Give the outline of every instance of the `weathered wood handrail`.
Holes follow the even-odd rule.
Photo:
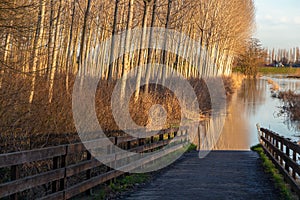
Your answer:
[[[298,158],[300,154],[300,146],[296,143],[291,141],[287,138],[285,138],[274,132],[264,128],[259,129],[260,138],[260,142],[265,152],[275,165],[276,167],[284,177],[285,180],[290,184],[292,188],[297,194],[300,198],[300,186],[299,181],[300,171],[300,167],[298,163]]]
[[[163,130],[155,135],[149,135],[149,138],[138,139],[129,136],[115,137],[108,138],[115,144],[132,152],[142,152],[153,151],[158,148],[162,148],[167,145],[172,141],[172,145],[167,149],[147,157],[125,166],[119,171],[112,169],[104,173],[92,176],[91,170],[104,165],[90,155],[83,143],[70,144],[40,149],[3,154],[0,154],[0,172],[11,174],[8,181],[0,180],[0,198],[9,197],[13,199],[17,199],[21,192],[38,187],[39,186],[48,184],[51,188],[51,192],[47,191],[45,195],[43,195],[43,199],[68,199],[89,190],[98,185],[121,175],[126,171],[134,169],[138,166],[142,166],[182,148],[187,144],[187,130],[180,130],[172,128]],[[32,175],[24,175],[20,178],[20,169],[26,165],[35,162],[43,162],[43,160],[50,163],[51,169]],[[128,155],[124,155],[111,152],[105,160],[113,165],[116,161],[123,159],[127,159]],[[71,176],[87,173],[84,180],[71,185],[66,182]],[[82,159],[76,160],[76,162],[68,164],[68,159],[78,155],[84,155]],[[97,144],[101,139],[89,142],[89,147],[93,147],[97,148]],[[112,151],[113,148],[108,146],[107,151]]]

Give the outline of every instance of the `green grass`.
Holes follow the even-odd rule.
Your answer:
[[[282,67],[258,67],[258,73],[263,75],[266,74],[288,74],[292,75],[294,74],[298,74],[300,73],[300,69],[298,68]],[[234,69],[233,67],[233,72],[237,72],[242,73],[242,71],[241,67],[235,67]]]
[[[252,149],[250,150],[257,152],[262,160],[262,164],[266,173],[269,173],[272,177],[275,183],[276,188],[278,188],[279,189],[281,194],[284,199],[290,200],[294,199],[292,194],[288,186],[285,182],[283,177],[276,168],[274,164],[272,162],[267,156],[264,152],[264,151],[261,145],[259,144],[250,148]]]
[[[187,152],[194,151],[192,150],[197,150],[197,145],[196,145],[192,143],[191,143],[187,150]]]
[[[259,73],[264,74],[296,74],[299,70],[300,69],[288,67],[259,67],[258,70]]]
[[[241,67],[234,67],[233,69],[232,67],[232,72],[237,73],[242,73],[242,71]]]
[[[115,182],[117,183],[110,183],[109,187],[111,191],[116,192],[126,191],[127,189],[131,188],[137,184],[140,184],[147,181],[149,178],[149,176],[145,174],[134,174],[132,175],[128,175],[123,178],[120,179]]]
[[[111,181],[109,185],[105,188],[101,189],[95,196],[93,199],[102,200],[102,199],[106,199],[109,193],[118,193],[126,191],[134,187],[135,185],[147,182],[150,178],[151,176],[148,174],[133,174],[120,178],[117,179],[116,182]]]

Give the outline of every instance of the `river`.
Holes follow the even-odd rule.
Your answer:
[[[281,135],[296,141],[300,140],[300,134],[299,125],[295,122],[291,122],[288,116],[280,111],[283,104],[279,99],[272,97],[272,88],[274,85],[270,84],[270,80],[273,80],[276,85],[277,83],[279,91],[290,90],[300,93],[300,79],[289,79],[281,75],[273,75],[271,76],[264,76],[257,79],[245,79],[242,85],[232,96],[227,105],[227,112],[224,126],[214,149],[219,150],[249,150],[250,147],[258,143],[258,137],[256,124],[258,124],[262,127],[271,129]],[[212,124],[218,123],[213,120]]]

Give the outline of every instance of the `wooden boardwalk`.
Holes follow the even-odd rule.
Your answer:
[[[205,159],[199,159],[197,152],[186,153],[182,158],[159,175],[150,183],[127,196],[123,196],[122,199],[145,199],[149,200],[156,199],[206,199],[235,199],[265,199],[273,200],[280,199],[279,192],[274,188],[274,184],[271,180],[268,174],[264,172],[259,157],[255,152],[247,151],[213,151]]]

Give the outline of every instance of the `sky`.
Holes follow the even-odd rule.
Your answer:
[[[256,29],[254,37],[258,38],[261,42],[264,47],[273,48],[285,48],[300,47],[300,0],[254,0],[256,7]]]

